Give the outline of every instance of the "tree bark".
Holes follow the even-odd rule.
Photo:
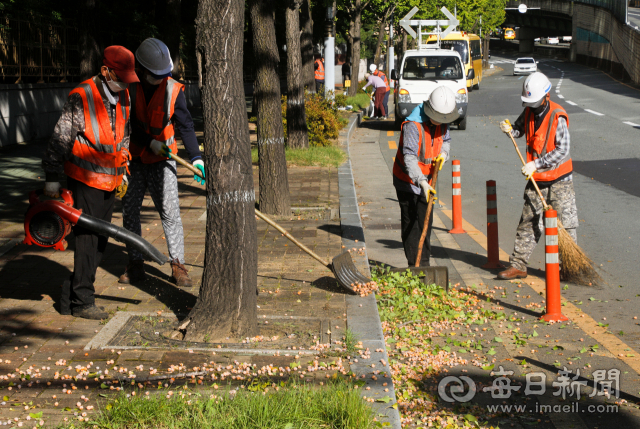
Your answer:
[[[385,17],[383,17],[380,22],[376,48],[374,56],[374,63],[378,68],[380,64],[380,57],[382,53],[382,44],[384,40],[385,29],[385,21],[386,23]]]
[[[301,0],[291,0],[286,10],[286,33],[287,55],[287,145],[291,148],[307,148],[309,145],[306,117],[304,88],[302,80],[302,61],[300,39],[300,25],[299,20]]]
[[[284,133],[282,120],[280,79],[278,73],[279,53],[276,39],[274,19],[274,3],[270,0],[251,0],[249,4],[253,36],[254,62],[256,66],[255,97],[257,112],[257,136],[259,160],[259,200],[260,210],[267,214],[287,215],[291,214],[284,140]]]
[[[87,0],[84,2],[83,21],[83,27],[78,45],[79,45],[80,67],[80,80],[83,81],[95,75],[100,67],[102,58],[102,53],[93,35],[94,27],[93,23],[96,7],[96,0]]]
[[[172,74],[175,79],[180,79],[183,68],[180,67],[180,61],[181,15],[181,0],[166,0],[166,8],[163,21],[165,22],[162,31],[162,40],[168,47],[171,55],[174,67],[173,66]]]
[[[311,9],[310,0],[303,0],[302,4],[300,17],[302,29],[301,38],[302,72],[302,82],[307,91],[315,93],[315,83],[313,45],[313,22],[311,14]]]
[[[248,127],[244,95],[242,62],[243,58],[244,0],[200,0],[196,20],[196,47],[200,52],[203,79],[202,102],[204,120],[206,185],[207,191],[207,214],[204,270],[197,303],[178,329],[187,341],[218,341],[230,337],[252,337],[257,335],[257,236],[254,210],[255,202]]]
[[[357,92],[358,88],[359,71],[361,51],[361,26],[362,4],[361,0],[354,0],[354,3],[352,11],[352,17],[350,25],[350,34],[352,38],[352,50],[351,54],[352,74],[352,82],[354,82],[349,89],[348,96],[355,96]]]

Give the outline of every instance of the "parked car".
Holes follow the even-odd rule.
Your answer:
[[[563,36],[562,39],[563,42],[571,42],[572,40],[572,36]]]
[[[555,44],[555,45],[559,44],[559,38],[557,37],[550,37],[547,39],[547,43],[551,45],[551,44]]]
[[[533,58],[529,57],[525,57],[517,59],[514,65],[513,75],[520,75],[529,74],[533,73],[537,71],[537,62]]]
[[[540,38],[536,38],[535,37],[534,42],[538,43],[542,40]]]

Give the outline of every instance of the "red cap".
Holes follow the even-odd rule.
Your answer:
[[[119,79],[128,84],[138,82],[140,82],[135,72],[135,60],[132,52],[122,46],[109,46],[104,51],[103,64],[116,73]]]

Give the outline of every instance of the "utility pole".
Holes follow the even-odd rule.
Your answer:
[[[393,12],[391,18],[389,22],[389,45],[387,54],[388,66],[387,71],[387,75],[390,76],[391,72],[395,67],[394,62],[394,48],[393,39],[394,35],[393,30]],[[391,87],[394,87],[394,81],[389,78],[389,83]]]
[[[325,24],[324,56],[325,79],[324,84],[325,94],[325,98],[333,98],[335,91],[335,41],[333,32],[334,26],[334,10],[333,6],[328,6],[326,11]]]

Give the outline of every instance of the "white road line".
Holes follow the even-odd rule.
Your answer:
[[[566,100],[567,103],[573,106],[577,106],[577,103],[571,102],[573,101]]]
[[[604,114],[602,113],[598,113],[600,112],[593,111],[589,109],[583,109],[587,112],[594,114],[598,116],[604,116]]]
[[[623,123],[631,126],[636,128],[640,128],[640,125],[634,123],[632,122],[627,121],[623,122]]]
[[[564,99],[564,96],[560,94],[556,95],[559,97],[557,98]]]

